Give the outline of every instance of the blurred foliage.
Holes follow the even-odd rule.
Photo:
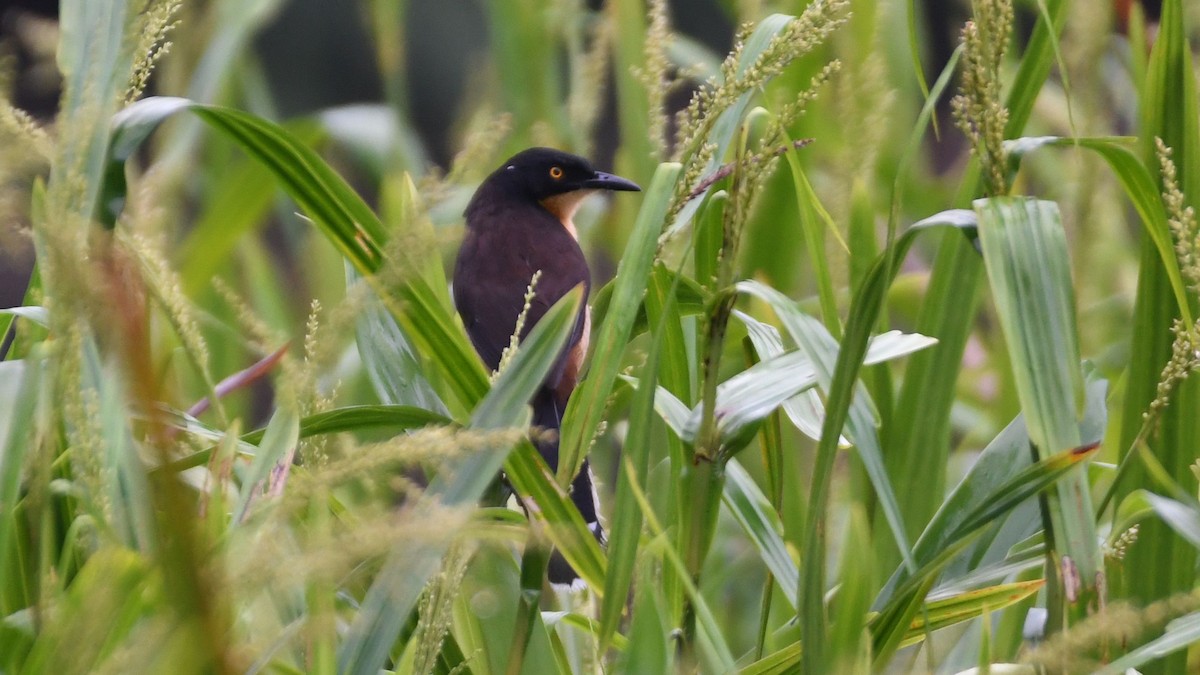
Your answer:
[[[1198,463],[1200,252],[1200,116],[1192,52],[1198,16],[1181,0],[1144,12],[1141,3],[1031,2],[532,0],[470,4],[372,0],[337,5],[311,0],[63,0],[57,8],[26,2],[0,8],[0,264],[8,308],[0,318],[0,673],[539,673],[560,672],[1179,672],[1196,669],[1200,640]],[[592,298],[570,295],[545,317],[498,377],[484,372],[453,312],[446,280],[472,189],[511,153],[537,143],[583,154],[644,186],[641,196],[589,200],[575,220],[595,278]],[[555,359],[579,302],[593,303],[592,354],[563,422],[559,476],[549,471],[529,441],[527,401]],[[585,453],[596,470],[610,541],[599,547],[565,492]],[[573,590],[543,583],[552,546],[581,574]]]

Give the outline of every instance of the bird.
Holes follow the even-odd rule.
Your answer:
[[[465,234],[456,259],[452,285],[454,302],[474,349],[488,368],[495,372],[515,330],[523,309],[526,317],[518,338],[523,340],[543,316],[563,295],[583,284],[585,299],[591,286],[590,268],[580,246],[573,218],[584,198],[599,191],[641,191],[635,182],[596,169],[583,157],[550,148],[534,147],[515,154],[482,181],[465,209]],[[536,447],[551,469],[558,470],[558,432],[570,397],[577,384],[588,346],[590,310],[584,301],[576,317],[570,338],[530,403],[533,409],[532,426],[555,433],[537,435]],[[604,542],[594,481],[586,457],[578,474],[572,478],[569,495],[596,539]],[[546,574],[551,583],[570,585],[579,577],[558,552],[552,554]],[[525,310],[526,297],[536,274],[532,298]]]

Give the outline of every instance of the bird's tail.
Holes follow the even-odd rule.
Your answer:
[[[585,459],[578,474],[571,481],[570,498],[580,512],[584,521],[598,541],[603,543],[605,538],[598,514],[598,496],[593,480],[589,463]],[[562,411],[566,408],[558,402],[554,392],[544,387],[533,400],[533,424],[544,429],[558,431],[561,426]],[[556,550],[552,555],[548,568],[548,579],[556,584],[571,584],[578,579],[578,574]],[[556,471],[558,464],[559,444],[557,436],[552,440],[538,441],[537,448],[551,469]]]

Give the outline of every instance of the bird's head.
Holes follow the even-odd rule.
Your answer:
[[[514,155],[489,176],[476,194],[473,205],[480,200],[491,202],[502,195],[506,200],[517,200],[538,204],[556,216],[574,236],[573,216],[584,198],[597,191],[640,191],[639,186],[631,181],[609,173],[595,170],[586,159],[566,152],[548,148],[531,148]],[[469,205],[468,214],[473,209]]]
[[[601,190],[620,191],[640,191],[639,186],[629,180],[607,173],[595,170],[586,159],[566,152],[548,148],[532,148],[523,151],[507,160],[489,179],[500,181],[538,201],[572,192]]]

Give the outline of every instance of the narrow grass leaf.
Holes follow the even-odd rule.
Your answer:
[[[873,657],[877,665],[885,664],[902,644],[910,623],[916,617],[922,602],[945,567],[970,546],[984,529],[995,520],[1031,497],[1048,488],[1095,453],[1096,447],[1063,452],[1034,464],[1003,483],[986,499],[968,514],[947,540],[919,570],[902,581],[871,623],[875,648]]]
[[[971,228],[975,226],[975,215],[959,209],[933,215],[916,223],[885,250],[869,269],[854,294],[827,397],[827,409],[814,467],[809,507],[802,533],[802,548],[810,553],[810,560],[821,561],[826,554],[825,513],[837,447],[854,395],[857,376],[866,352],[871,330],[880,315],[884,297],[916,236],[928,229],[945,226]],[[810,650],[802,655],[804,670],[810,673],[818,672],[823,659],[822,642],[827,638],[824,601],[825,571],[822,563],[806,565],[802,571],[798,603],[802,638]]]
[[[864,647],[868,637],[865,620],[871,602],[870,593],[874,583],[870,539],[870,528],[865,511],[860,504],[851,504],[844,548],[842,548],[838,590],[833,602],[833,619],[830,632],[828,663],[830,672],[867,672],[870,666],[869,654]]]
[[[725,481],[722,500],[729,513],[739,525],[755,547],[759,555],[790,603],[794,604],[798,588],[799,571],[782,538],[782,524],[769,501],[752,478],[735,458],[726,463]]]
[[[1126,377],[1119,446],[1123,461],[1130,460],[1129,451],[1153,458],[1175,483],[1194,485],[1192,471],[1200,441],[1200,381],[1193,377],[1181,383],[1172,394],[1169,406],[1158,415],[1153,436],[1144,445],[1139,439],[1144,413],[1159,395],[1163,367],[1171,359],[1172,323],[1182,316],[1185,323],[1193,321],[1197,309],[1195,293],[1190,295],[1191,314],[1179,311],[1179,302],[1170,297],[1172,269],[1158,253],[1157,243],[1147,238],[1141,244],[1137,292],[1131,321],[1130,358]],[[1159,137],[1171,150],[1178,184],[1188,206],[1200,204],[1200,109],[1190,37],[1195,26],[1188,26],[1192,6],[1181,0],[1165,0],[1138,101],[1143,161],[1155,178],[1154,192],[1163,192],[1155,141]],[[1197,553],[1193,545],[1159,522],[1150,521],[1139,530],[1137,546],[1128,551],[1124,564],[1129,569],[1155,569],[1158,573],[1133,575],[1117,592],[1141,605],[1195,589]],[[1119,500],[1135,489],[1157,482],[1148,461],[1140,463],[1121,483],[1116,494]],[[1144,669],[1149,673],[1169,673],[1185,671],[1188,660],[1185,654],[1174,654]]]
[[[1025,427],[1024,416],[1019,415],[986,446],[968,472],[945,500],[920,536],[913,549],[914,558],[923,565],[951,542],[969,515],[984,505],[987,500],[1003,493],[1017,474],[1028,469],[1033,463],[1029,449],[1029,437]],[[1084,420],[1080,424],[1080,434],[1086,446],[1097,446],[1102,439],[1107,419],[1105,400],[1107,392],[1107,382],[1097,378],[1088,381]],[[877,598],[876,606],[889,599],[895,584],[907,575],[904,567],[900,566]],[[994,561],[982,555],[975,564],[984,565]],[[1006,552],[1014,542],[1007,547],[999,542],[998,548]]]
[[[908,632],[900,643],[901,648],[922,642],[929,633],[979,617],[986,613],[998,611],[1021,601],[1036,593],[1044,586],[1045,582],[1041,579],[999,585],[934,599],[931,597],[913,621]]]
[[[1070,138],[1045,136],[1041,137],[1025,137],[1004,142],[1011,158],[1018,161],[1026,154],[1043,147],[1085,148],[1094,152],[1106,161],[1124,189],[1126,194],[1141,220],[1145,231],[1157,252],[1184,321],[1189,326],[1193,324],[1185,283],[1182,278],[1166,214],[1154,176],[1128,148],[1138,140],[1133,137],[1108,137]]]
[[[62,76],[62,96],[56,121],[65,132],[58,138],[55,155],[52,159],[47,203],[67,208],[67,212],[90,219],[94,214],[106,178],[105,157],[109,144],[108,120],[116,110],[121,95],[127,86],[133,59],[132,41],[124,33],[131,11],[128,0],[64,0],[59,9],[61,35],[58,42],[57,63]]]
[[[299,439],[324,434],[376,430],[393,430],[399,432],[427,426],[451,424],[451,420],[443,415],[421,408],[399,405],[357,405],[338,408],[300,418]],[[263,438],[265,428],[243,434],[242,440],[251,443],[257,443]]]
[[[605,651],[615,633],[627,600],[634,573],[638,546],[642,530],[641,510],[630,494],[630,481],[639,479],[644,480],[648,473],[653,420],[660,359],[669,330],[664,326],[672,314],[663,311],[661,329],[657,330],[631,405],[629,431],[626,435],[623,456],[627,461],[621,462],[614,497],[608,551],[604,595],[601,606],[598,638],[600,653]]]
[[[264,490],[278,462],[292,452],[299,440],[300,417],[294,406],[284,403],[278,407],[267,426],[241,488],[238,504],[234,511],[234,522],[240,522],[244,520],[253,501]]]
[[[155,577],[142,556],[123,548],[107,547],[95,553],[90,557],[59,601],[62,611],[54,613],[41,628],[22,672],[32,675],[78,672],[96,672],[120,645],[126,641],[146,608],[156,601]]]
[[[40,440],[37,436],[40,418],[38,407],[46,402],[46,396],[42,393],[43,375],[43,361],[36,349],[26,360],[0,363],[0,371],[6,383],[4,398],[12,402],[4,420],[0,420],[0,467],[0,559],[14,561],[19,559],[14,538],[19,522],[15,512],[21,496],[21,477],[26,455],[40,446]],[[23,585],[19,583],[19,574],[5,575],[0,592],[0,615],[7,616],[27,605]]]
[[[659,234],[682,167],[675,163],[664,163],[659,166],[645,194],[644,200],[618,268],[611,302],[603,322],[592,341],[594,347],[588,361],[586,377],[572,395],[563,419],[557,479],[564,486],[577,472],[586,449],[590,445],[600,423],[606,400],[611,390],[649,279]]]
[[[1200,506],[1194,503],[1187,503],[1148,492],[1144,496],[1156,514],[1180,536],[1196,548],[1200,550]]]
[[[813,440],[819,440],[824,416],[824,405],[816,389],[809,389],[784,402],[783,409],[790,422],[800,431]],[[748,335],[760,359],[764,361],[784,354],[785,350],[780,334],[774,326],[757,320],[736,309],[733,314],[746,326]],[[849,447],[851,443],[843,436],[839,436],[839,447]]]
[[[387,404],[413,406],[445,415],[449,412],[441,399],[425,377],[419,360],[411,341],[380,301],[373,289],[362,289],[368,296],[356,322],[355,339],[364,368],[380,400]],[[357,272],[347,263],[347,286],[362,282]]]
[[[779,408],[819,382],[819,374],[809,355],[802,351],[793,351],[770,357],[744,370],[718,386],[716,410],[717,423],[722,443],[733,448],[739,447],[754,430],[754,426]],[[872,339],[863,365],[873,365],[900,357],[936,344],[936,340],[923,336],[891,331]],[[703,410],[698,406],[692,410],[684,429],[684,441],[694,442]]]
[[[695,280],[662,267],[668,286],[674,290],[674,303],[680,316],[694,316],[703,312],[707,302],[707,293]],[[615,281],[610,281],[593,294],[592,311],[592,318],[594,325],[602,325],[606,318],[612,299]],[[641,304],[631,330],[630,338],[646,333],[651,327],[645,304]]]
[[[822,319],[825,326],[835,338],[841,334],[841,322],[838,314],[833,281],[825,249],[825,231],[832,233],[844,251],[848,249],[831,217],[820,201],[801,165],[799,158],[799,151],[785,135],[788,149],[785,156],[790,167],[794,193],[800,218],[800,226],[817,286]]]
[[[263,222],[276,198],[274,176],[263,163],[252,157],[243,157],[233,161],[229,167],[218,175],[207,197],[201,205],[195,222],[177,249],[177,267],[185,292],[193,296],[208,286],[221,264],[230,257],[243,237]],[[306,120],[284,122],[283,127],[302,144],[309,147],[316,147],[322,136],[319,127]]]

